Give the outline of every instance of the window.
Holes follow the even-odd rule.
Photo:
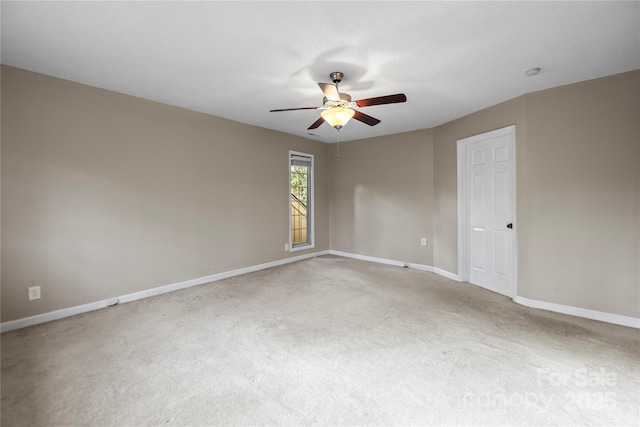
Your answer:
[[[314,206],[313,195],[313,163],[314,159],[313,155],[291,151],[289,153],[289,190],[290,195],[289,199],[290,251],[313,248],[314,244],[313,210]]]

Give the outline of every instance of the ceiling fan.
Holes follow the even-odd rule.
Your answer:
[[[326,83],[317,83],[324,94],[323,105],[319,107],[307,107],[269,110],[272,112],[276,112],[300,110],[322,110],[321,117],[317,120],[308,128],[309,130],[317,128],[326,121],[333,127],[339,130],[352,118],[373,127],[381,121],[357,110],[356,108],[387,104],[406,102],[407,99],[404,93],[371,98],[362,99],[353,101],[349,94],[339,92],[338,87],[344,76],[343,72],[334,72],[329,75],[334,84]]]

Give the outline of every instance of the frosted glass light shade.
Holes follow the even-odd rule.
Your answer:
[[[323,111],[321,113],[322,118],[327,122],[334,128],[339,129],[342,127],[354,116],[355,112],[353,109],[349,108],[338,107],[334,107]]]

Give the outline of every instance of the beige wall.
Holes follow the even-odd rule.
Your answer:
[[[640,316],[640,280],[639,269],[640,192],[638,152],[640,147],[640,72],[633,72],[552,89],[527,95],[527,118],[528,150],[526,159],[528,174],[528,243],[529,273],[523,295],[535,299],[636,317]]]
[[[2,322],[216,273],[286,258],[283,245],[288,242],[288,149],[315,154],[316,251],[329,249],[326,161],[328,145],[288,135],[3,66],[2,71]],[[41,285],[42,300],[27,302],[27,287]]]
[[[331,145],[328,168],[331,183],[330,198],[330,224],[331,248],[335,250],[417,264],[433,265],[433,152],[432,131],[428,129],[382,137],[340,143],[340,164],[336,164],[336,144]],[[420,237],[427,237],[429,244],[425,247],[420,245]]]
[[[431,129],[341,143],[341,164],[335,164],[336,144],[329,145],[2,66],[2,322],[220,272],[285,258],[283,246],[288,239],[287,152],[292,149],[316,154],[316,247],[427,265],[457,274],[457,199],[456,140],[513,124],[516,125],[518,296],[639,318],[640,314],[640,71],[613,76],[525,95]],[[27,287],[41,284],[43,300],[27,303]],[[420,236],[430,239],[427,248],[419,246]]]
[[[431,265],[454,274],[458,274],[457,219],[457,140],[510,125],[516,125],[516,171],[517,293],[521,297],[634,317],[640,316],[640,146],[639,71],[623,74],[525,95],[428,130],[344,143],[341,166],[329,165],[331,184],[330,198],[331,248],[359,254]],[[428,252],[412,246],[421,232],[431,237]],[[406,188],[407,181],[416,183],[410,188]]]
[[[526,95],[434,128],[434,217],[435,241],[434,266],[457,274],[457,198],[456,143],[458,139],[510,125],[516,124],[516,161],[518,257],[517,292],[521,297],[635,317],[640,315],[639,235],[640,231],[639,128],[640,71],[636,71]]]

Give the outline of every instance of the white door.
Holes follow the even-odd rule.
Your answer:
[[[514,254],[515,236],[514,222],[515,202],[514,153],[515,127],[511,127],[464,139],[458,142],[464,150],[464,196],[466,200],[466,221],[466,249],[468,253],[468,278],[469,282],[510,297],[514,297],[515,258]]]

